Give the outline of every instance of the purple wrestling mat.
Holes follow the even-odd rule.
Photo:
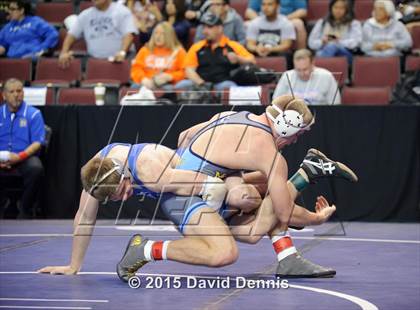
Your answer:
[[[140,233],[153,239],[177,239],[179,235],[172,226],[164,225],[149,226],[117,225],[108,221],[98,221],[81,273],[76,276],[56,276],[34,273],[37,269],[49,265],[65,265],[69,263],[72,235],[72,221],[0,221],[0,308],[11,309],[259,309],[403,309],[420,309],[420,224],[350,223],[330,223],[317,227],[309,227],[302,231],[291,231],[296,246],[305,257],[316,263],[335,268],[337,272],[336,278],[324,279],[288,279],[287,283],[272,276],[276,266],[275,256],[270,240],[265,238],[255,245],[239,244],[240,258],[235,264],[221,268],[207,268],[166,261],[146,264],[139,272],[140,288],[135,289],[120,281],[115,272],[115,266],[121,257],[130,236],[135,233]]]

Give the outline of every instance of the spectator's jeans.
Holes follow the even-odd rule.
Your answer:
[[[346,48],[340,44],[339,43],[329,42],[331,43],[327,43],[324,47],[317,51],[316,55],[320,57],[326,57],[345,56],[347,59],[349,64],[352,64],[352,60],[353,56],[351,52]]]
[[[386,57],[399,56],[401,55],[400,51],[394,48],[393,48],[382,51],[378,51],[374,50],[366,52],[366,55],[376,57]]]
[[[157,90],[169,91],[173,91],[174,89],[174,84],[170,83],[167,83],[156,89]],[[130,86],[132,88],[136,88],[140,89],[143,86],[140,82],[139,84],[134,82],[132,82]]]
[[[35,156],[31,156],[26,160],[16,166],[16,168],[23,177],[24,186],[24,190],[22,198],[22,208],[25,213],[29,214],[32,209],[34,204],[37,200],[42,178],[44,174],[44,170],[43,166],[39,157]]]
[[[225,89],[229,89],[230,87],[234,87],[238,85],[235,82],[228,80],[222,82],[214,84],[214,89],[217,91],[221,91]],[[193,81],[186,79],[184,80],[182,80],[175,85],[175,89],[177,90],[182,89],[192,89],[194,85],[195,85]]]

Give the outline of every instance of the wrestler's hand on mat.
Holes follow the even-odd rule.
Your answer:
[[[203,200],[206,201],[207,205],[212,208],[216,210],[220,209],[222,205],[227,193],[227,189],[224,181],[219,178],[215,177],[208,176],[205,182],[202,186],[202,188],[199,195],[202,196]]]
[[[69,265],[70,266],[47,266],[36,271],[39,273],[48,273],[54,275],[73,275],[77,274],[79,270],[74,268]]]
[[[317,199],[315,206],[315,209],[317,216],[318,219],[316,224],[320,225],[321,224],[325,223],[336,210],[335,204],[330,206],[328,202],[325,197],[321,196],[320,195]]]

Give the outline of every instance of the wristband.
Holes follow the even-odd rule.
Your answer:
[[[27,152],[25,151],[21,151],[23,152],[18,153],[19,158],[23,161],[24,160],[28,158],[29,156]]]

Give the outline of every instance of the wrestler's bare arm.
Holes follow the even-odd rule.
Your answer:
[[[267,179],[265,175],[259,171],[253,171],[255,172],[244,173],[242,174],[242,178],[244,182],[244,183],[251,184],[254,186],[261,195],[265,195],[267,192]]]
[[[251,170],[261,171],[267,179],[268,191],[273,203],[273,209],[278,219],[283,223],[287,223],[290,217],[294,203],[289,191],[287,183],[287,174],[288,170],[286,161],[269,139],[259,139],[251,146],[252,148],[249,153],[252,161]]]
[[[73,241],[70,266],[47,266],[37,271],[41,273],[60,274],[70,275],[75,274],[81,269],[86,252],[90,242],[96,220],[99,203],[96,199],[83,190],[80,197],[79,208],[76,214],[73,225]]]
[[[326,204],[322,209],[315,211],[317,212],[312,212],[303,207],[296,204],[294,205],[293,210],[292,216],[289,224],[293,226],[299,227],[303,227],[313,225],[320,225],[326,222],[329,218],[335,211],[335,206],[333,205],[330,206],[327,201]]]
[[[208,177],[193,171],[181,170],[177,170],[171,167],[169,161],[164,161],[158,158],[151,158],[147,161],[147,165],[138,171],[138,175],[148,189],[155,192],[171,192],[177,195],[185,196],[190,195],[198,195],[202,187],[201,184],[203,184]]]
[[[173,150],[161,145],[156,146],[151,148],[145,149],[141,155],[141,159],[137,167],[138,176],[147,188],[155,192],[171,192],[177,195],[183,196],[194,195],[198,195],[202,194],[202,190],[208,180],[208,176],[199,172],[176,169],[176,167],[179,162],[180,158]],[[214,190],[221,188],[216,191],[221,195],[226,191],[224,184],[220,179],[220,184],[214,184]],[[216,182],[216,180],[212,180],[212,182]]]
[[[302,227],[310,225],[319,225],[323,223],[334,213],[335,209],[335,205],[329,205],[328,201],[322,196],[319,196],[317,199],[316,207],[318,205],[321,207],[315,208],[315,212],[310,211],[307,209],[297,204],[294,204],[292,215],[289,224],[293,226]],[[243,182],[247,184],[251,184],[257,189],[260,194],[264,196],[267,192],[267,181],[264,175],[260,171],[241,174]],[[288,181],[289,192],[292,198],[296,192],[296,190],[292,184]],[[230,178],[226,178],[225,182],[229,190],[229,185]]]

